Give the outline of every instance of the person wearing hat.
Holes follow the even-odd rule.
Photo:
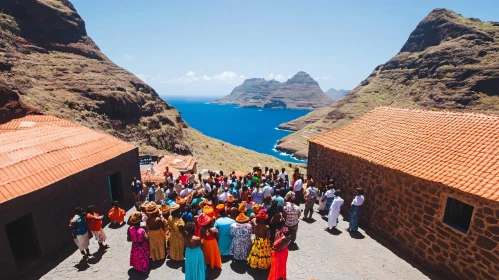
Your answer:
[[[219,203],[219,204],[215,206],[215,217],[216,219],[220,218],[220,211],[225,210],[225,204],[221,203]]]
[[[185,255],[185,279],[194,280],[206,280],[206,266],[204,256],[200,246],[201,246],[201,238],[194,234],[196,226],[193,222],[188,222],[185,227],[184,235]]]
[[[235,220],[227,216],[227,213],[225,209],[221,209],[219,213],[220,217],[215,222],[214,226],[218,231],[219,235],[218,242],[219,249],[222,256],[226,256],[230,255],[230,249],[232,242],[232,237],[230,234],[230,229],[231,225],[235,223]]]
[[[148,216],[146,223],[148,231],[149,239],[150,254],[152,261],[162,260],[166,258],[166,242],[164,228],[164,223],[160,216],[159,212],[159,208],[155,202],[150,202],[146,209],[146,213]]]
[[[242,260],[246,261],[248,257],[252,245],[251,241],[252,227],[248,222],[250,219],[244,213],[244,211],[240,211],[240,214],[235,218],[236,223],[232,224],[230,228],[230,234],[233,238],[230,249],[230,253],[235,260]],[[239,210],[244,210],[247,208],[241,206]]]
[[[132,245],[130,257],[130,265],[136,270],[141,272],[145,272],[149,269],[150,261],[150,253],[149,249],[148,236],[146,230],[140,226],[142,219],[142,214],[139,212],[134,212],[129,218],[128,222],[129,227],[127,233],[127,241],[132,242]]]
[[[270,234],[270,230],[269,226],[264,223],[268,218],[267,212],[264,208],[256,214],[256,225],[254,228],[255,239],[253,239],[252,244],[252,248],[248,258],[248,262],[251,268],[268,269],[271,263],[271,255]]]
[[[70,225],[69,225],[72,230],[72,235],[75,243],[83,256],[84,260],[90,256],[89,248],[89,240],[88,229],[87,224],[85,220],[85,216],[86,216],[81,207],[76,207],[74,210],[75,215],[70,221]]]
[[[170,216],[168,220],[169,227],[170,231],[170,237],[169,241],[170,249],[170,259],[174,261],[184,261],[184,247],[185,247],[184,243],[183,234],[185,225],[182,219],[180,218],[182,213],[180,210],[180,205],[175,203],[170,206]]]
[[[221,253],[220,255],[219,247],[217,242],[218,234],[218,230],[212,225],[215,219],[206,214],[202,213],[198,217],[197,221],[200,227],[200,236],[202,240],[202,249],[204,256],[205,262],[208,268],[212,269],[217,268],[222,268]]]

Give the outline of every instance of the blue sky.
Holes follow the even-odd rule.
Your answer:
[[[376,66],[385,62],[398,52],[418,23],[434,8],[441,7],[450,9],[467,17],[474,17],[486,21],[499,21],[499,0],[457,0],[441,1],[437,0],[321,1],[276,0],[258,1],[226,0],[182,1],[158,0],[138,1],[102,0],[70,0],[85,21],[88,33],[107,56],[116,63],[142,78],[162,95],[201,96],[224,96],[246,78],[259,77],[284,81],[298,71],[305,71],[317,80],[324,91],[332,87],[339,89],[351,89],[370,74]]]

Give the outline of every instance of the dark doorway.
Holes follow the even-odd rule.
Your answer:
[[[31,213],[5,225],[8,240],[19,270],[22,271],[37,263],[40,259],[40,251],[36,231],[34,225],[32,214]]]
[[[121,172],[118,172],[113,174],[108,177],[109,189],[110,189],[111,201],[118,201],[123,204],[123,201],[121,189]]]

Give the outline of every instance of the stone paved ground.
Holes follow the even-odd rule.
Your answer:
[[[333,234],[323,231],[326,224],[317,213],[314,213],[315,221],[310,223],[300,221],[297,242],[297,247],[290,251],[287,265],[288,279],[294,280],[311,279],[429,279],[430,277],[407,262],[366,234],[362,229],[358,235],[352,236],[344,230],[348,225],[346,221],[340,221],[338,231]],[[130,243],[126,242],[126,232],[127,226],[117,229],[105,228],[110,248],[105,252],[98,252],[86,262],[80,262],[81,256],[75,246],[71,246],[24,278],[31,279],[136,279],[184,279],[182,264],[169,261],[154,263],[149,274],[145,275],[134,272],[128,265],[129,259]],[[267,279],[268,271],[261,271],[249,269],[245,263],[228,260],[224,260],[222,271],[211,271],[209,279]],[[97,243],[93,239],[90,249],[92,254],[97,251]]]

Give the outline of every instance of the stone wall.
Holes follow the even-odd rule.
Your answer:
[[[491,201],[441,184],[420,179],[399,171],[380,166],[356,157],[328,149],[314,143],[310,143],[308,167],[308,171],[316,181],[323,181],[328,174],[332,177],[343,194],[345,202],[341,212],[348,217],[350,204],[355,195],[355,189],[361,187],[365,189],[365,202],[361,210],[360,224],[385,238],[402,251],[411,256],[428,268],[465,279],[496,279],[499,274],[499,202]],[[468,233],[463,233],[442,222],[446,204],[448,196],[474,206],[472,219]]]
[[[121,189],[123,196],[122,208],[128,209],[133,205],[130,184],[134,176],[140,177],[138,154],[138,148],[124,154],[61,180],[51,185],[0,204],[0,279],[8,279],[16,277],[19,273],[16,267],[16,262],[12,254],[5,229],[5,225],[28,214],[32,213],[34,225],[42,258],[58,252],[63,248],[69,245],[77,249],[73,242],[69,225],[69,221],[74,215],[73,208],[80,206],[85,208],[89,205],[95,205],[98,213],[106,216],[112,202],[107,177],[120,171],[121,175]],[[108,223],[107,216],[103,223]]]

